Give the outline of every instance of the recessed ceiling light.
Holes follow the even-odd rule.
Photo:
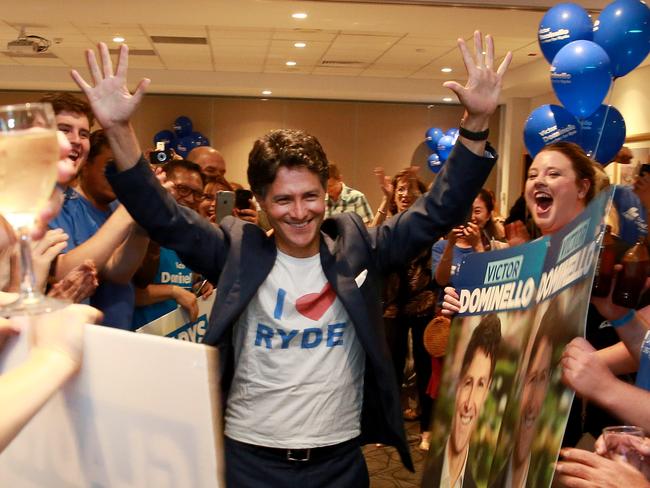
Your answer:
[[[125,38],[121,36],[114,36],[112,40],[117,43],[123,43],[125,40]]]
[[[306,47],[306,43],[304,42],[295,42],[294,45],[294,47],[299,48],[304,48]]]
[[[304,19],[308,17],[307,13],[302,12],[292,13],[292,18],[297,19]]]
[[[443,67],[442,69],[441,67],[441,72],[447,73],[452,72],[452,68],[448,67]]]
[[[453,100],[453,98],[451,97],[443,97],[443,99],[441,99],[445,102],[452,102]]]
[[[271,95],[272,93],[272,91],[270,90],[263,90],[262,93],[262,95]]]
[[[297,62],[295,61],[288,61],[284,64],[286,64],[286,66],[296,66]]]

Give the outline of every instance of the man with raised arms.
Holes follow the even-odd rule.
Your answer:
[[[115,72],[106,45],[99,44],[100,64],[91,50],[87,54],[92,86],[73,70],[73,77],[86,95],[113,148],[117,167],[108,175],[118,197],[153,240],[176,251],[186,265],[218,285],[215,306],[204,343],[220,346],[225,399],[225,454],[227,486],[236,487],[283,486],[368,487],[368,473],[360,446],[373,441],[396,446],[406,467],[412,469],[402,421],[397,387],[383,333],[379,283],[382,275],[399,268],[463,219],[496,160],[486,143],[488,122],[497,106],[503,77],[511,58],[510,52],[495,71],[493,39],[474,33],[475,56],[460,39],[459,46],[470,77],[464,87],[453,81],[444,84],[455,92],[466,109],[459,141],[431,190],[405,212],[370,230],[355,213],[345,213],[324,221],[328,161],[318,139],[298,130],[276,130],[256,140],[249,156],[248,181],[274,232],[269,236],[255,225],[227,216],[217,228],[193,212],[178,205],[159,184],[143,157],[129,120],[142,99],[150,80],[142,80],[132,95],[126,86],[128,50],[123,44]]]

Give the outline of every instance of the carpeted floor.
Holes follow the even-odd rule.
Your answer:
[[[422,474],[422,470],[427,453],[419,450],[418,446],[420,442],[419,431],[419,423],[415,421],[410,421],[405,423],[409,445],[416,472],[412,473],[403,467],[396,450],[391,447],[377,447],[373,445],[368,445],[363,448],[370,475],[370,488],[419,488]]]

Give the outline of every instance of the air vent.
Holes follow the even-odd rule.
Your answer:
[[[320,62],[322,66],[333,66],[331,67],[340,66],[364,66],[366,63],[359,61],[336,60],[324,60]]]
[[[204,37],[194,37],[172,36],[151,36],[152,42],[162,44],[174,44],[197,45],[206,45],[208,40]]]
[[[155,51],[147,49],[129,49],[129,55],[132,56],[156,56],[156,55]],[[111,54],[119,54],[120,50],[119,48],[113,48],[109,50]]]

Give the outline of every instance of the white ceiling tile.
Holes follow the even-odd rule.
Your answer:
[[[190,37],[207,37],[207,30],[205,26],[201,25],[192,26],[170,25],[151,25],[143,24],[142,27],[146,34],[150,36],[167,36]]]
[[[273,39],[279,40],[303,41],[307,42],[311,41],[330,42],[339,34],[339,31],[331,30],[322,30],[316,29],[312,30],[306,29],[277,29],[273,34]]]
[[[157,44],[156,48],[159,55],[167,69],[181,69],[207,71],[213,70],[212,61],[208,45],[188,45],[166,44]]]
[[[343,76],[358,76],[362,73],[363,69],[361,68],[350,68],[328,67],[317,67],[311,72],[315,75]]]
[[[216,26],[208,26],[208,34],[211,39],[218,39],[249,40],[258,41],[271,39],[273,35],[273,29],[240,28]]]
[[[28,66],[44,66],[61,67],[65,67],[66,65],[63,61],[56,58],[50,58],[28,57],[17,57],[13,58],[17,64]]]

